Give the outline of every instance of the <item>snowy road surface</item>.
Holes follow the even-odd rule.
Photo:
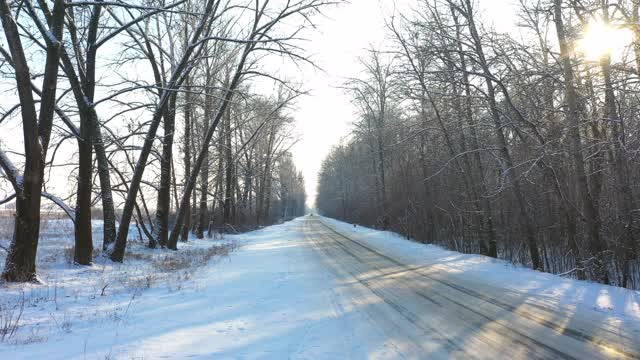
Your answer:
[[[517,358],[576,359],[640,357],[640,337],[632,329],[627,333],[619,327],[607,325],[606,315],[584,312],[576,313],[568,309],[547,304],[529,295],[464,279],[426,266],[414,266],[406,264],[354,238],[337,231],[320,219],[311,217],[305,221],[304,230],[307,240],[334,272],[340,284],[337,289],[351,299],[349,308],[367,314],[373,325],[385,333],[389,342],[398,352],[398,357],[417,358]]]
[[[237,252],[201,270],[199,274],[180,290],[154,286],[131,301],[125,296],[106,299],[107,303],[80,299],[68,304],[59,301],[50,315],[42,314],[43,321],[63,315],[71,324],[63,331],[54,332],[36,341],[0,345],[0,359],[399,359],[476,358],[492,359],[569,358],[582,359],[640,357],[640,321],[637,292],[567,279],[515,267],[501,261],[446,251],[436,247],[406,241],[393,234],[362,228],[315,216],[307,216],[284,224],[233,237],[242,246]],[[86,316],[70,315],[78,305]],[[110,307],[127,309],[122,316]],[[35,330],[21,329],[23,335]]]

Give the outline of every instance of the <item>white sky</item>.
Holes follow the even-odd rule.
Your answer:
[[[350,3],[326,12],[327,18],[317,20],[318,30],[306,37],[310,40],[308,52],[312,54],[314,60],[325,72],[308,70],[303,75],[303,87],[312,91],[312,95],[298,101],[298,109],[294,114],[301,140],[293,149],[296,166],[304,172],[309,205],[313,205],[315,199],[318,175],[321,163],[331,148],[349,133],[351,123],[356,119],[355,110],[342,90],[336,87],[341,85],[347,77],[355,77],[359,70],[357,59],[371,43],[378,49],[385,38],[385,18],[395,10],[404,11],[409,7],[415,7],[418,0],[352,0]],[[497,30],[502,31],[513,27],[515,19],[513,2],[509,0],[479,0],[483,18],[488,20]]]
[[[292,77],[302,80],[304,90],[311,90],[311,95],[299,99],[292,114],[296,120],[296,129],[301,138],[293,149],[294,160],[297,166],[304,174],[309,205],[314,205],[319,169],[330,149],[349,133],[352,123],[357,117],[355,109],[350,103],[348,96],[338,87],[343,84],[346,78],[356,76],[360,70],[357,59],[372,45],[376,48],[383,49],[386,34],[385,19],[396,9],[405,13],[411,7],[417,6],[419,0],[350,0],[349,4],[324,10],[326,17],[315,17],[316,31],[308,31],[305,37],[309,40],[305,45],[306,51],[323,71],[315,70],[310,67],[303,68],[301,75],[298,69],[292,68],[280,69]],[[478,0],[484,20],[490,20],[489,26],[494,25],[500,31],[513,30],[514,16],[514,0]],[[21,136],[2,138],[5,146],[11,146],[20,141]],[[18,133],[20,122],[15,122],[15,128],[4,126],[5,131]],[[61,187],[67,184],[62,180]]]

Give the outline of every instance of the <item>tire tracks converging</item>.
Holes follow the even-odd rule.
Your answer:
[[[505,327],[505,331],[502,335],[510,338],[515,343],[529,347],[534,346],[545,349],[552,353],[554,358],[575,359],[572,356],[538,341],[522,333],[516,331],[517,337],[510,333],[515,331]],[[367,280],[361,280],[357,278],[357,275],[353,274],[356,280],[368,288],[385,302],[391,306],[404,316],[409,321],[426,332],[433,331],[438,332],[437,328],[431,327],[425,329],[416,321],[417,315],[413,314],[401,305],[388,299],[382,292],[369,285]],[[494,321],[491,318],[449,297],[438,294],[438,296],[443,297],[447,302],[455,304],[468,311],[478,315],[485,320]],[[430,297],[406,282],[407,281],[400,280],[416,295],[433,303],[440,305]],[[343,244],[333,239],[335,245],[339,247],[357,261],[362,263],[366,263],[366,261],[350,250]],[[447,343],[446,350],[452,350],[465,351],[467,350],[455,343],[450,338],[443,336]],[[496,342],[491,339],[478,333],[484,342],[489,343]],[[393,262],[397,265],[400,263]],[[473,354],[466,353],[470,356]],[[376,270],[382,271],[380,268]],[[348,238],[349,241],[354,241]]]
[[[386,297],[376,289],[366,282],[357,280],[357,282],[379,298],[383,302],[389,306],[399,314],[405,320],[421,330],[424,334],[433,333],[437,334],[447,343],[443,346],[448,353],[465,351],[464,349],[432,327],[423,325],[414,320],[419,317],[397,302]],[[314,237],[308,235],[308,231],[306,231],[307,237],[313,244],[314,249],[323,255],[325,259],[333,259],[335,255],[331,253]],[[330,263],[329,266],[330,270],[338,277],[342,276],[340,268],[336,263]],[[357,278],[358,275],[348,270],[342,270],[354,278]],[[380,319],[372,318],[373,322],[378,321]],[[473,358],[471,355],[466,358]]]
[[[563,358],[567,359],[586,358],[640,358],[640,341],[631,336],[612,331],[603,325],[579,321],[545,306],[529,303],[521,295],[519,299],[513,299],[513,294],[486,293],[461,284],[455,279],[448,279],[426,272],[427,266],[410,266],[363,243],[337,231],[320,220],[306,219],[303,230],[315,249],[327,260],[336,276],[346,276],[369,291],[383,303],[391,308],[413,327],[418,334],[431,334],[441,341],[440,348],[455,356],[489,358]],[[477,353],[478,349],[488,350],[494,353]],[[573,327],[569,322],[578,322],[582,327]],[[515,305],[507,300],[519,301]],[[424,347],[418,342],[417,347]]]

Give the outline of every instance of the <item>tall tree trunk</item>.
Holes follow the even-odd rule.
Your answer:
[[[275,130],[272,128],[269,133],[269,136],[267,144],[267,151],[265,155],[264,161],[265,161],[263,170],[260,176],[260,182],[257,195],[256,193],[256,223],[259,227],[262,225],[266,217],[265,215],[266,203],[265,205],[266,197],[266,192],[271,191],[268,187],[268,177],[270,177],[272,156],[272,150],[274,142]]]
[[[227,116],[224,128],[225,146],[224,159],[225,157],[225,194],[223,212],[223,220],[224,224],[232,224],[234,221],[233,217],[234,213],[233,209],[234,205],[234,189],[235,181],[234,177],[235,171],[232,149],[231,117],[230,107],[227,111]]]
[[[74,262],[83,265],[90,265],[92,261],[93,246],[91,216],[91,208],[93,165],[93,136],[96,132],[98,119],[94,107],[88,104],[79,107],[85,116],[81,115],[80,134],[78,141],[79,158],[78,175],[77,202],[76,209]],[[101,10],[101,6],[95,5],[92,10],[87,39],[87,54],[85,64],[85,76],[82,84],[84,97],[76,96],[78,101],[93,103],[95,90],[96,64],[97,50],[96,43]]]
[[[208,228],[209,216],[207,201],[208,196],[209,180],[209,161],[208,150],[204,157],[202,168],[200,171],[200,191],[198,217],[198,224],[196,230],[196,237],[199,239],[203,239],[205,230]]]
[[[581,125],[575,87],[575,81],[571,62],[569,46],[566,37],[562,13],[562,0],[554,0],[554,20],[558,39],[560,46],[560,53],[565,81],[565,100],[567,104],[568,110],[566,115],[569,127],[569,135],[572,146],[571,152],[576,169],[577,185],[577,192],[581,197],[583,205],[584,222],[586,226],[589,251],[594,258],[593,277],[605,284],[610,283],[604,262],[604,253],[606,245],[600,236],[600,219],[592,197],[588,182],[582,150],[582,142],[580,130]]]
[[[185,186],[191,174],[191,139],[192,125],[191,100],[190,77],[187,77],[185,83],[187,90],[185,94],[184,115],[184,137],[183,141],[184,163],[184,184]],[[190,227],[191,227],[191,203],[188,201],[185,210],[185,224],[181,231],[180,237],[182,241],[187,241]],[[184,195],[184,188],[183,190],[183,197]]]
[[[265,177],[264,200],[264,204],[263,217],[265,224],[269,224],[271,221],[270,212],[271,208],[272,194],[272,165],[270,160],[268,164],[268,169],[265,173]]]
[[[482,224],[483,236],[488,246],[487,255],[494,258],[498,256],[497,251],[497,237],[493,222],[493,211],[490,199],[484,195],[488,194],[487,186],[484,174],[484,168],[479,150],[473,153],[475,168],[475,176],[474,171],[470,171],[473,182],[477,188],[476,193],[476,199],[482,197],[481,204],[483,211]],[[467,69],[467,63],[466,58],[462,49],[462,43],[460,31],[460,26],[458,22],[457,14],[452,10],[453,17],[456,28],[456,35],[460,64],[462,71],[462,77],[464,88],[465,99],[463,109],[463,114],[470,132],[470,140],[472,148],[476,150],[480,149],[477,132],[477,124],[474,120],[472,108],[472,101],[471,86]],[[477,194],[479,190],[480,194]]]
[[[90,265],[92,261],[93,244],[92,239],[91,214],[92,178],[93,169],[92,150],[92,136],[93,130],[90,117],[86,117],[86,121],[81,121],[80,130],[81,137],[78,141],[79,158],[78,175],[77,202],[75,214],[75,235],[74,262],[83,265]]]
[[[608,119],[611,127],[613,139],[614,157],[613,165],[615,176],[616,191],[622,227],[621,244],[622,242],[622,286],[628,287],[630,278],[630,268],[631,260],[636,256],[636,235],[633,212],[635,208],[634,196],[630,184],[629,164],[626,149],[626,144],[623,120],[619,115],[616,103],[616,97],[611,77],[610,56],[607,54],[601,58],[600,65],[605,85],[605,119]],[[604,2],[602,7],[605,23],[609,23],[609,15],[608,8]]]
[[[93,138],[93,143],[96,156],[98,174],[99,176],[102,205],[103,219],[103,251],[107,251],[110,246],[115,243],[116,233],[116,217],[111,184],[109,165],[105,149],[104,142],[100,128],[100,125],[94,120],[92,123],[94,129]]]
[[[162,152],[160,176],[160,185],[158,191],[156,210],[155,240],[161,247],[165,247],[168,239],[170,207],[171,207],[171,185],[172,173],[173,151],[173,143],[175,127],[175,123],[176,103],[177,93],[173,92],[171,96],[167,110],[164,116],[164,134],[162,142]]]
[[[201,148],[203,151],[203,161],[201,165],[201,169],[199,173],[200,177],[200,195],[199,202],[198,221],[196,229],[196,237],[203,240],[205,231],[208,227],[209,220],[207,204],[209,184],[209,172],[210,168],[209,159],[209,144],[204,142],[205,140],[205,136],[203,136]],[[211,90],[214,85],[213,79],[209,69],[207,69],[206,80],[207,88],[205,91],[203,124],[202,122],[203,135],[207,135],[204,132],[209,126],[209,119],[208,114],[212,113],[213,101],[213,91]]]
[[[191,197],[190,201],[191,215],[191,226],[189,229],[192,234],[195,234],[198,223],[199,216],[198,215],[199,200],[198,193],[198,189],[194,187]],[[196,131],[194,131],[197,124],[196,118],[194,115],[192,118],[192,123],[191,127],[192,131],[191,140],[191,146],[193,149],[197,149],[197,145],[195,141],[196,135],[195,137]],[[196,159],[194,158],[195,154],[193,154],[191,160],[192,164]],[[196,175],[198,181],[200,176]]]
[[[465,0],[468,25],[471,36],[474,42],[475,50],[479,59],[479,64],[482,68],[485,78],[485,82],[487,93],[487,99],[495,129],[498,145],[506,166],[506,171],[515,171],[514,163],[511,154],[509,150],[496,100],[496,96],[491,73],[482,46],[481,40],[476,28],[473,10],[471,0]],[[526,200],[520,184],[520,179],[517,175],[511,176],[512,188],[517,201],[518,213],[521,222],[525,229],[525,236],[533,268],[537,270],[543,270],[544,266],[540,256],[537,244],[535,228],[528,213]]]
[[[36,256],[39,237],[40,209],[45,160],[50,136],[55,105],[58,74],[58,66],[62,44],[65,1],[56,0],[50,21],[49,38],[45,39],[47,50],[39,115],[37,114],[31,86],[31,76],[16,21],[6,0],[0,0],[0,16],[14,67],[21,112],[25,155],[24,173],[21,179],[17,178],[15,173],[11,174],[16,192],[16,214],[13,237],[6,260],[2,278],[8,281],[16,281],[20,282],[37,280],[36,273]],[[9,165],[4,159],[0,159],[0,164],[7,174]],[[10,172],[18,171],[13,167]]]

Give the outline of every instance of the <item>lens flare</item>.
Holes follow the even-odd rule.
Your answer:
[[[600,60],[604,56],[608,55],[615,58],[621,55],[624,50],[633,40],[633,35],[630,29],[612,26],[601,21],[594,21],[588,25],[582,37],[578,43],[578,51],[583,54],[586,59],[592,61]]]

